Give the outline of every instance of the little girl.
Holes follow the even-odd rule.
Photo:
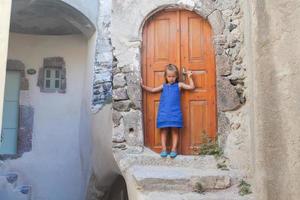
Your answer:
[[[179,75],[178,68],[172,64],[167,64],[164,75],[165,77],[165,82],[166,83],[154,88],[143,85],[143,83],[141,80],[141,87],[145,90],[152,93],[158,92],[162,91],[160,98],[159,108],[158,112],[157,121],[157,128],[160,128],[161,139],[162,145],[162,150],[160,154],[161,157],[167,157],[168,154],[166,146],[166,143],[168,131],[171,131],[172,137],[172,148],[170,154],[171,159],[177,157],[177,148],[179,136],[178,133],[178,128],[182,128],[183,126],[182,114],[180,106],[180,93],[181,89],[189,90],[193,90],[195,88],[193,80],[191,77],[193,72],[189,71],[187,73],[189,81],[189,85],[178,81]]]

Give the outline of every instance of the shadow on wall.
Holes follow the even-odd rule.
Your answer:
[[[124,179],[120,174],[115,180],[112,185],[109,192],[108,199],[109,200],[128,200],[128,195],[127,190],[126,183]]]

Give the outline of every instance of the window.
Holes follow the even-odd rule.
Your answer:
[[[65,93],[66,91],[66,73],[65,62],[63,58],[61,57],[47,57],[49,58],[44,58],[43,65],[39,70],[38,76],[38,80],[37,84],[40,88],[41,93],[42,92],[49,93],[59,92],[57,93]]]
[[[61,80],[62,70],[58,68],[57,69],[53,68],[45,68],[44,73],[44,88],[47,89],[56,90],[61,88]]]

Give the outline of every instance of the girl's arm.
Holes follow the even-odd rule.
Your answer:
[[[142,88],[147,91],[153,93],[162,91],[163,87],[163,85],[161,85],[157,87],[153,88],[154,87],[149,87],[143,84],[142,79],[140,83]]]
[[[187,73],[189,81],[189,84],[182,83],[182,82],[179,83],[179,87],[182,88],[186,90],[191,90],[195,89],[195,87],[192,77],[192,73],[193,72],[189,71]]]

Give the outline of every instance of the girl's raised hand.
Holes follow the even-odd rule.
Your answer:
[[[189,78],[192,76],[192,71],[187,71],[187,74]]]
[[[143,86],[143,81],[141,77],[140,81],[140,85]]]

